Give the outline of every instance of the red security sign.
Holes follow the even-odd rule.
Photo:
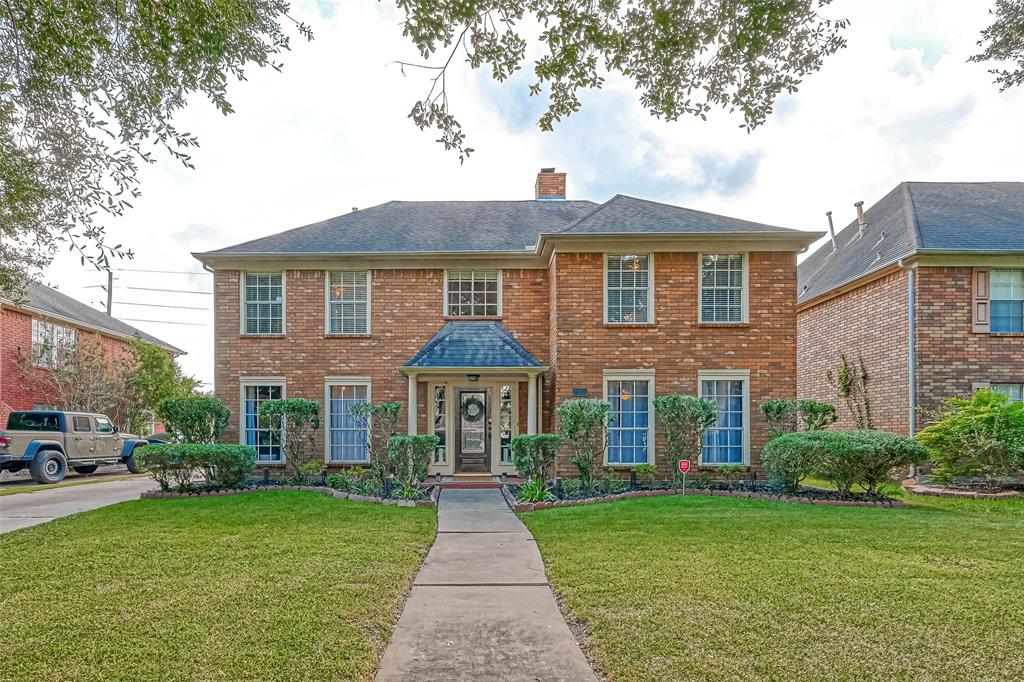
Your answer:
[[[691,463],[689,459],[684,459],[679,461],[678,467],[681,474],[686,474],[690,469]]]

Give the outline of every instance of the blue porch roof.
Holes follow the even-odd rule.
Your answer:
[[[493,321],[449,321],[439,331],[415,356],[406,363],[404,367],[466,367],[470,368],[543,367],[500,323]]]

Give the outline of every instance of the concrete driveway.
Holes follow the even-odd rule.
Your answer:
[[[4,496],[0,497],[0,534],[43,523],[53,519],[133,499],[138,499],[142,492],[152,489],[154,484],[151,478],[144,478],[93,483]]]

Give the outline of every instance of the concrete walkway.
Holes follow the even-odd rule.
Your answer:
[[[558,609],[545,575],[542,560],[532,535],[507,506],[498,490],[444,490],[439,500],[438,536],[424,563],[376,675],[377,682],[407,680],[597,680]]]
[[[142,492],[152,489],[155,483],[148,477],[135,479],[92,483],[0,496],[0,534],[43,523],[61,517],[129,500],[138,499]]]

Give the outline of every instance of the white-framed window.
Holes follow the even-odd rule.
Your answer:
[[[653,305],[653,267],[651,254],[605,254],[605,322],[609,324],[647,324],[653,321],[652,309]]]
[[[242,334],[284,334],[284,276],[282,272],[265,272],[263,273],[244,273],[243,277]]]
[[[990,386],[992,390],[999,392],[1008,396],[1012,402],[1024,402],[1024,385],[1017,383],[992,383]]]
[[[365,420],[352,415],[351,410],[353,406],[370,402],[371,382],[369,378],[361,377],[329,378],[325,383],[328,425],[326,443],[326,462],[331,463],[356,464],[368,462],[368,425]]]
[[[32,318],[32,363],[37,366],[50,368],[59,366],[68,360],[69,356],[76,350],[78,341],[77,330],[72,328]]]
[[[706,432],[701,464],[707,466],[749,463],[749,371],[729,370],[727,371],[699,371],[700,396],[715,404],[717,413],[717,424]]]
[[[606,370],[604,374],[604,395],[610,406],[609,413],[608,439],[605,455],[605,464],[611,466],[630,466],[647,463],[654,464],[654,376],[653,371],[641,370],[628,371]]]
[[[341,270],[329,272],[327,276],[327,334],[337,334],[366,335],[370,330],[370,272],[362,270]]]
[[[518,383],[500,384],[498,388],[499,412],[499,432],[500,464],[512,464],[512,457],[510,443],[517,431],[516,416],[519,412],[516,408],[517,403]]]
[[[243,422],[240,431],[240,443],[252,446],[256,451],[256,463],[280,463],[285,460],[279,438],[269,429],[260,423],[259,414],[260,405],[269,400],[285,399],[285,384],[282,378],[254,378],[252,379],[243,379],[241,383],[241,397]]]
[[[447,270],[445,276],[445,315],[456,317],[496,317],[501,315],[501,270]]]
[[[703,253],[700,257],[699,300],[699,319],[701,323],[743,323],[747,321],[747,294],[746,255],[742,253],[715,254]]]
[[[447,386],[443,384],[431,385],[433,405],[433,420],[432,433],[438,438],[438,442],[433,459],[433,465],[444,465],[447,461],[446,455],[447,437],[448,393]]]
[[[1024,332],[1024,270],[1018,269],[999,269],[993,268],[990,272],[990,301],[991,309],[990,332]]]

